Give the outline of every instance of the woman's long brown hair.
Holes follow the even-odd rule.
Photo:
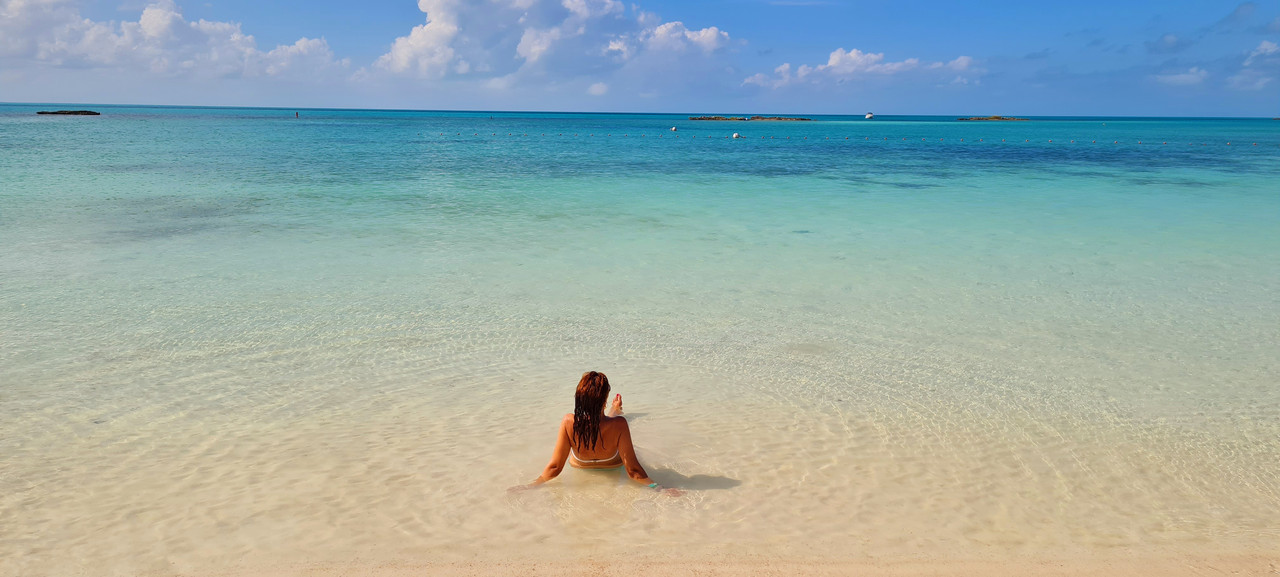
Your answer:
[[[579,448],[593,449],[600,438],[600,419],[602,415],[604,404],[610,392],[610,387],[607,377],[602,373],[591,371],[583,374],[575,393],[575,406],[573,428],[573,432]]]

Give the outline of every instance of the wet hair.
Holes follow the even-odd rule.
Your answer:
[[[600,420],[605,402],[610,392],[610,387],[607,377],[602,373],[594,371],[584,373],[577,386],[575,394],[575,404],[573,428],[573,435],[577,442],[579,448],[593,449],[600,439]]]

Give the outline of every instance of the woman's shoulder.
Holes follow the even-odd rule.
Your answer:
[[[625,416],[609,417],[607,416],[602,419],[601,426],[613,429],[614,428],[629,428],[629,426]]]

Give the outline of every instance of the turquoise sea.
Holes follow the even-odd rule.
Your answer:
[[[609,558],[996,559],[1275,553],[1280,537],[1280,125],[1272,119],[1036,118],[1023,122],[959,122],[953,117],[819,116],[808,122],[697,122],[680,115],[0,105],[0,575],[197,575],[290,562]],[[642,461],[655,479],[689,493],[664,499],[615,476],[569,471],[542,490],[512,495],[505,488],[532,480],[549,457],[559,415],[572,410],[572,388],[583,370],[603,370],[624,398]],[[99,117],[36,116],[49,108],[92,108]]]

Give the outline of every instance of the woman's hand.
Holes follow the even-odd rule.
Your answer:
[[[683,495],[684,491],[674,488],[664,487],[655,482],[650,482],[647,487],[661,494],[671,497],[675,497]]]
[[[621,394],[616,394],[608,412],[608,416],[612,417],[616,417],[623,414]]]

